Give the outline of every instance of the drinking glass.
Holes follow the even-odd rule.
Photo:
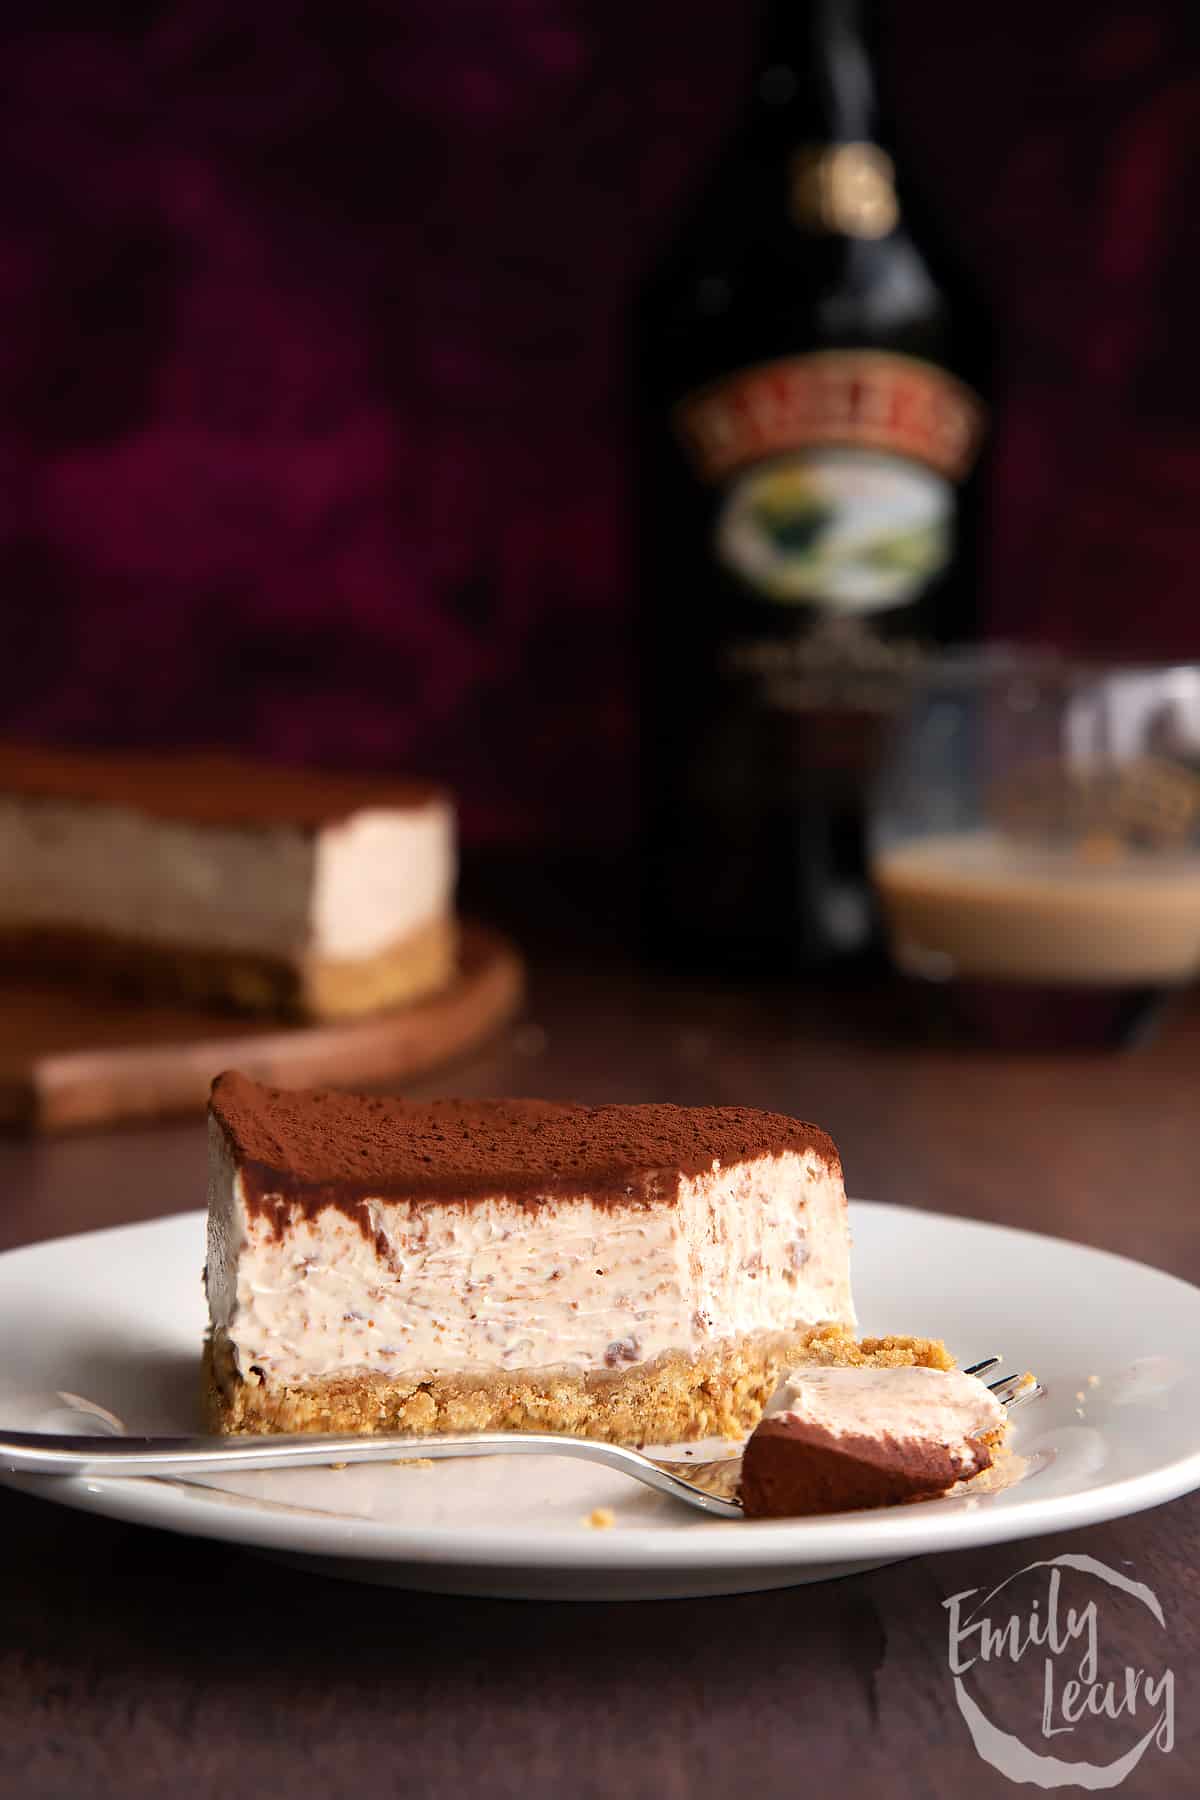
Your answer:
[[[998,652],[937,663],[918,684],[891,740],[875,793],[869,830],[870,869],[894,964],[924,995],[929,1017],[972,1038],[1008,1045],[1105,1045],[1132,1041],[1147,1028],[1165,997],[1191,982],[1200,969],[1200,666],[1093,666],[1056,657]]]

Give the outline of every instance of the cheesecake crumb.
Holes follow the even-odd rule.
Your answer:
[[[1101,1385],[1101,1378],[1095,1374],[1089,1374],[1087,1378],[1087,1385],[1094,1388]]]
[[[585,1525],[590,1528],[598,1530],[612,1528],[615,1524],[615,1515],[612,1509],[607,1507],[596,1507],[584,1520]]]
[[[347,1462],[342,1461],[334,1462],[327,1466],[331,1469],[337,1471],[344,1471],[348,1466]]]
[[[1086,1401],[1086,1395],[1084,1390],[1078,1390],[1075,1395],[1076,1401],[1082,1403]]]

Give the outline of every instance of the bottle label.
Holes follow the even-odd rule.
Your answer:
[[[675,424],[695,468],[705,482],[725,490],[717,511],[715,551],[721,562],[764,599],[859,616],[903,605],[913,599],[949,560],[953,546],[954,485],[970,468],[981,434],[982,410],[968,389],[934,365],[891,353],[859,350],[815,353],[745,370],[687,398],[676,411]]]
[[[742,371],[686,398],[676,410],[675,425],[701,477],[708,483],[721,483],[740,467],[792,450],[831,447],[875,450],[920,462],[951,482],[961,480],[974,460],[982,428],[982,409],[971,391],[946,372],[912,357],[871,350],[827,351],[783,359]]]
[[[809,451],[778,457],[733,479],[718,516],[715,547],[721,561],[765,597],[780,603],[815,603],[840,612],[865,614],[905,604],[939,572],[952,555],[953,490],[946,479],[914,463],[873,453]]]

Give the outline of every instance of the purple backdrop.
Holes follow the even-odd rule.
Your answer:
[[[630,822],[633,721],[621,345],[622,311],[689,166],[719,140],[747,76],[752,21],[739,0],[697,8],[686,0],[400,0],[312,7],[185,0],[97,29],[94,8],[49,7],[4,37],[0,233],[0,549],[6,650],[0,675],[0,731],[85,742],[226,743],[289,758],[424,769],[458,783],[471,838],[618,841]],[[990,611],[1003,630],[1107,647],[1200,651],[1194,593],[1200,549],[1200,258],[1191,183],[1200,144],[1197,14],[1182,6],[1017,5],[997,10],[914,0],[893,8],[891,59],[912,166],[997,304],[1005,378],[991,500]]]

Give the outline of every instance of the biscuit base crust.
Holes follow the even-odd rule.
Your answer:
[[[696,1355],[674,1352],[633,1368],[582,1373],[564,1369],[398,1376],[348,1374],[292,1386],[243,1378],[235,1368],[228,1344],[219,1338],[205,1346],[203,1404],[207,1429],[222,1434],[322,1433],[434,1433],[514,1429],[572,1434],[620,1444],[673,1443],[715,1437],[741,1437],[755,1427],[782,1374],[801,1364],[953,1367],[953,1359],[938,1340],[892,1336],[858,1341],[846,1327],[827,1325],[792,1332],[751,1334]]]
[[[457,934],[454,920],[441,917],[397,939],[373,955],[359,959],[335,959],[308,952],[294,958],[223,949],[173,945],[116,938],[84,930],[7,928],[0,933],[0,966],[89,984],[95,989],[153,1001],[174,1001],[241,1012],[313,1020],[354,1018],[411,1002],[447,987],[456,976]]]

